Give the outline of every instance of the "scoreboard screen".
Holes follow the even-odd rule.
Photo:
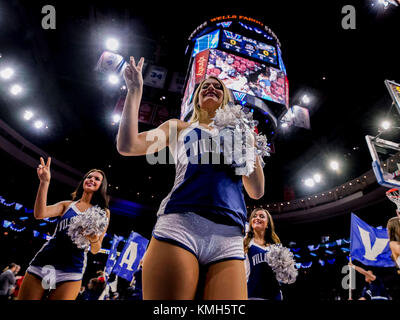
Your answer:
[[[207,76],[215,76],[222,80],[229,89],[237,91],[281,104],[287,105],[287,85],[286,76],[284,72],[278,69],[247,59],[215,49],[210,49],[209,58],[207,68]]]
[[[212,48],[217,48],[219,41],[219,30],[215,30],[215,31],[197,38],[193,49],[192,57],[196,56],[199,53],[207,49]]]
[[[273,65],[278,67],[278,61],[276,48],[272,45],[266,44],[256,40],[245,37],[227,30],[222,30],[221,48],[246,55],[252,58],[255,58]]]

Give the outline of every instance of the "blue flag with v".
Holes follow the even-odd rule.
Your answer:
[[[365,265],[379,267],[391,267],[395,266],[394,262],[391,257],[391,253],[388,236],[386,228],[379,229],[370,226],[362,220],[352,213],[351,216],[350,252],[351,258],[358,260]]]

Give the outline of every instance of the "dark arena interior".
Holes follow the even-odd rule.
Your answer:
[[[12,262],[22,266],[19,275],[23,275],[34,255],[53,234],[58,219],[36,220],[33,211],[39,181],[36,170],[40,158],[52,157],[48,205],[68,199],[85,173],[94,168],[103,170],[107,176],[111,218],[100,252],[96,255],[89,253],[82,286],[86,286],[99,270],[104,270],[114,235],[127,239],[132,231],[150,240],[160,204],[172,188],[175,175],[174,163],[151,164],[146,156],[128,157],[120,155],[116,146],[119,118],[127,91],[122,74],[113,77],[95,68],[104,51],[113,51],[128,61],[130,56],[145,57],[143,98],[139,119],[139,131],[151,130],[170,118],[186,119],[191,80],[208,75],[224,76],[237,101],[259,121],[258,130],[266,135],[271,149],[270,156],[264,158],[265,192],[257,201],[245,195],[248,217],[254,208],[261,207],[269,211],[282,244],[293,253],[298,273],[295,283],[282,285],[284,301],[348,301],[350,292],[343,284],[347,273],[343,271],[351,256],[351,218],[353,214],[375,229],[386,228],[387,221],[396,214],[396,206],[385,194],[397,184],[387,185],[378,180],[372,166],[373,158],[365,137],[372,136],[397,143],[400,137],[399,106],[388,90],[384,80],[400,83],[400,65],[397,60],[400,7],[397,1],[263,1],[198,2],[186,7],[173,1],[154,3],[82,1],[36,1],[9,0],[0,2],[0,201],[0,266],[2,270]],[[392,301],[400,298],[400,276],[395,265],[385,267],[366,264],[352,257],[353,264],[372,271],[383,279]],[[121,277],[113,299],[125,299],[131,282]],[[355,288],[351,291],[352,300],[358,300],[365,284],[364,276],[356,272]],[[274,82],[267,96],[249,85],[252,80],[254,86]],[[47,5],[53,6],[56,19],[53,26],[49,12],[42,9]],[[292,110],[298,110],[306,118],[290,118]],[[248,86],[236,87],[240,77]],[[260,80],[265,73],[270,76],[269,80]],[[198,68],[194,77],[191,66]],[[388,120],[390,129],[381,124]],[[271,69],[278,80],[272,80]],[[111,274],[110,281],[119,275]]]

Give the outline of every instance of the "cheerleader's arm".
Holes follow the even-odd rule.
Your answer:
[[[106,228],[104,232],[100,235],[87,236],[87,237],[90,242],[90,250],[92,254],[96,254],[100,251],[102,244],[102,242],[105,236],[106,232],[107,231],[110,219],[110,213],[109,209],[105,209],[107,214],[108,219],[108,223]]]

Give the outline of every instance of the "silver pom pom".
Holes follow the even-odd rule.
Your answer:
[[[269,155],[270,148],[268,146],[267,139],[265,135],[256,134],[254,130],[258,123],[253,117],[252,113],[245,113],[240,105],[235,105],[230,102],[223,108],[217,109],[214,117],[212,126],[223,132],[224,139],[223,146],[224,156],[235,169],[235,174],[248,176],[254,171],[256,160],[256,156],[259,155],[261,160],[261,164],[264,168],[264,162],[262,158]]]
[[[106,212],[97,205],[87,209],[83,214],[79,214],[72,218],[68,230],[68,234],[71,238],[74,243],[79,247],[77,248],[88,250],[90,245],[90,241],[85,236],[100,235],[105,231],[108,224],[108,218]]]
[[[287,248],[282,246],[281,244],[274,244],[269,247],[269,250],[266,256],[267,263],[269,264],[275,274],[276,278],[279,282],[287,284],[291,284],[295,282],[298,274],[298,272],[295,266],[295,261],[293,257],[293,253]]]

